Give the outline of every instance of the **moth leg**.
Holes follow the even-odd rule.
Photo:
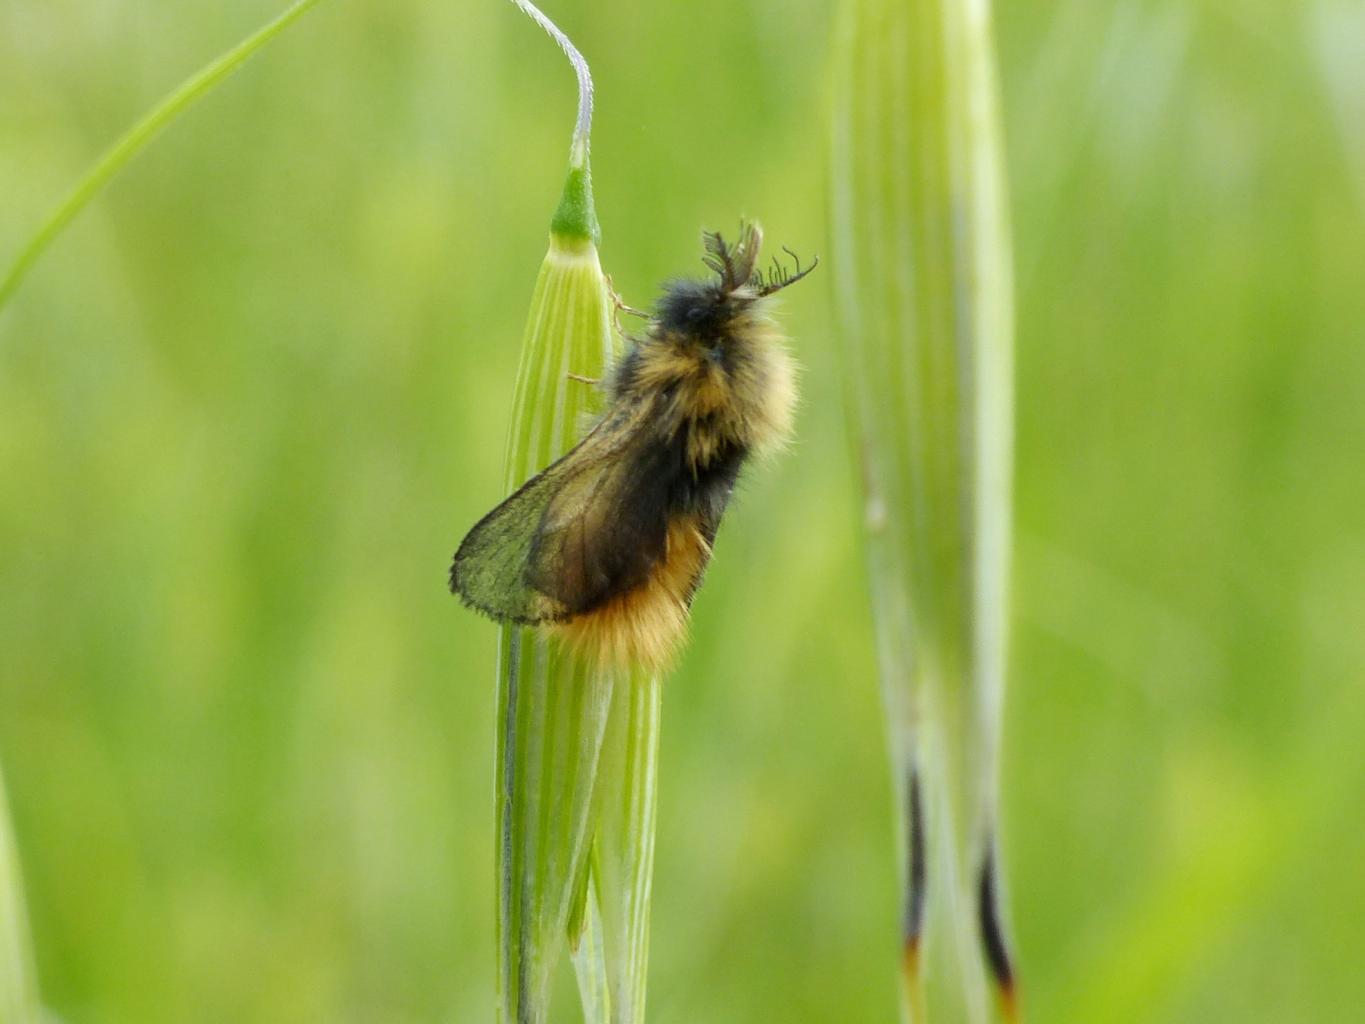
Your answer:
[[[602,381],[598,378],[592,378],[573,373],[566,373],[567,379],[593,386],[598,386]]]
[[[637,309],[626,304],[615,288],[611,277],[608,273],[605,278],[609,294],[614,306],[614,319],[617,330],[623,336],[627,336],[620,322],[620,314],[624,313],[647,320],[652,318],[648,312]]]

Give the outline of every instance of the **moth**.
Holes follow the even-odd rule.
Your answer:
[[[728,244],[719,233],[705,233],[703,261],[715,277],[667,283],[644,332],[617,363],[606,382],[608,408],[577,446],[532,478],[473,527],[457,549],[449,575],[450,588],[465,604],[497,621],[546,627],[598,664],[663,670],[672,661],[686,632],[689,609],[709,561],[717,532],[741,471],[751,458],[781,446],[790,435],[796,394],[794,365],[770,310],[770,296],[810,273],[819,260],[789,273],[777,260],[767,275],[757,268],[763,233],[756,223],[742,223],[736,243]]]

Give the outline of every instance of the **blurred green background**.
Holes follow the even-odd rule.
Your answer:
[[[494,630],[445,594],[445,563],[464,530],[496,500],[523,317],[565,167],[574,103],[571,75],[550,43],[505,3],[334,2],[315,10],[140,157],[53,248],[0,319],[0,741],[46,1001],[68,1022],[487,1021],[493,1006],[492,768]],[[1035,1022],[1351,1021],[1365,1004],[1365,688],[1365,15],[1356,0],[1008,0],[996,7],[1018,269],[1018,558],[1006,744],[1005,841],[1025,1004]],[[894,1020],[897,916],[889,792],[826,278],[783,300],[806,380],[796,447],[747,481],[696,609],[693,644],[666,692],[650,1004],[657,1023]],[[629,302],[647,304],[662,277],[699,271],[698,231],[752,215],[800,253],[824,251],[825,88],[832,4],[818,0],[640,2],[561,0],[546,5],[591,59],[599,92],[593,160],[606,266]],[[0,6],[0,259],[5,259],[99,151],[178,80],[282,9],[282,0],[176,5],[150,0],[5,0]],[[558,1016],[578,1019],[567,980]]]

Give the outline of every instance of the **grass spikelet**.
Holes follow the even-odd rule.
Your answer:
[[[497,772],[499,1019],[520,1024],[547,1020],[553,971],[567,945],[573,954],[585,1019],[591,1024],[626,1024],[643,1020],[653,853],[660,689],[658,679],[638,669],[594,670],[567,640],[551,632],[504,625],[499,632]],[[602,405],[602,391],[584,380],[601,380],[617,351],[612,298],[599,262],[588,150],[592,87],[586,64],[570,42],[534,6],[514,0],[558,41],[579,74],[580,108],[563,197],[553,219],[549,246],[532,297],[514,397],[506,482],[508,492],[571,448]]]
[[[500,630],[497,768],[499,975],[502,1020],[519,1022],[545,1020],[552,972],[569,935],[571,911],[586,876],[592,834],[593,784],[611,702],[613,681],[596,676],[565,646],[532,629],[504,625]],[[554,233],[535,287],[517,382],[507,464],[508,491],[573,446],[583,419],[594,411],[596,391],[568,374],[597,378],[604,372],[610,343],[610,309],[596,248],[591,239]]]
[[[1002,923],[997,829],[998,747],[1005,663],[1010,487],[1012,332],[1011,270],[988,6],[983,0],[848,0],[839,38],[832,139],[831,206],[836,302],[849,405],[865,482],[867,541],[899,817],[904,909],[903,958],[906,1019],[915,1022],[1015,1020],[1014,970]]]
[[[502,627],[499,672],[498,790],[500,970],[503,1020],[520,1022],[545,1020],[552,971],[566,940],[576,949],[586,1002],[596,985],[609,996],[598,1004],[604,1021],[638,1020],[642,1014],[653,835],[659,701],[659,682],[640,672],[594,672],[567,641],[529,628]],[[557,220],[532,300],[515,397],[508,461],[508,491],[570,448],[599,406],[600,392],[576,378],[601,379],[612,355],[611,303],[587,220]],[[565,204],[580,201],[575,193],[588,176],[571,172]],[[602,941],[579,944],[590,913]]]

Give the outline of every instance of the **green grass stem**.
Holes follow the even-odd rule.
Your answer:
[[[49,214],[37,230],[23,246],[0,282],[0,311],[6,305],[35,263],[65,228],[114,176],[158,134],[241,66],[263,47],[320,2],[316,0],[299,0],[278,17],[198,71],[175,89],[107,149]]]

